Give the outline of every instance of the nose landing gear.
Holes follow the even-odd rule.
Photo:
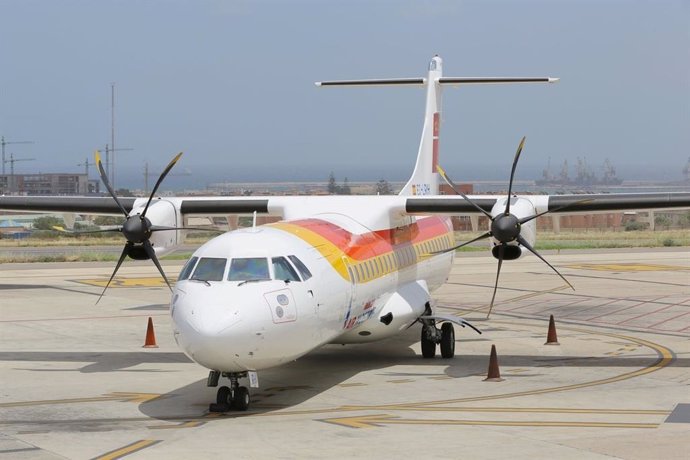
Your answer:
[[[230,386],[222,386],[217,390],[216,403],[209,404],[209,412],[227,412],[231,410],[245,411],[249,408],[250,402],[250,395],[247,387],[239,385],[238,379],[247,376],[247,372],[241,372],[237,373],[223,373],[222,375],[230,379]],[[210,371],[208,382],[217,384],[220,371]]]
[[[468,326],[480,335],[482,332],[470,323],[462,318],[450,315],[444,315],[432,314],[430,305],[427,303],[424,315],[420,316],[417,320],[422,324],[421,339],[421,344],[422,354],[424,358],[434,358],[436,351],[436,345],[440,344],[441,353],[442,357],[446,359],[453,358],[455,351],[455,335],[454,328],[452,323],[458,324],[463,327]],[[443,322],[440,330],[436,326],[438,322]]]
[[[421,344],[422,354],[424,358],[433,358],[436,353],[436,347],[439,343],[442,357],[446,359],[453,358],[455,349],[455,339],[454,328],[451,323],[446,322],[442,324],[441,330],[437,329],[435,324],[423,324],[421,335]]]

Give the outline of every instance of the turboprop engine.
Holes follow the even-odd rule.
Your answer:
[[[149,232],[148,240],[156,256],[160,257],[167,254],[183,241],[182,230],[178,225],[182,220],[180,212],[180,203],[175,200],[160,199],[154,200],[149,206],[142,225],[140,221],[142,213],[146,206],[147,200],[143,199],[136,201],[132,210],[122,227],[122,232],[129,241],[141,241]],[[152,258],[145,249],[142,242],[142,246],[133,246],[128,253],[128,257],[137,260],[147,260]],[[165,228],[171,229],[166,231],[154,231],[150,230]]]
[[[478,237],[449,249],[439,252],[450,252],[479,240],[490,238],[492,254],[498,261],[495,285],[489,311],[490,315],[495,299],[502,264],[504,260],[514,260],[522,256],[522,248],[525,248],[549,266],[569,286],[574,289],[561,273],[541,256],[533,247],[536,240],[536,219],[549,212],[556,212],[571,206],[588,201],[583,200],[540,213],[536,213],[536,209],[529,200],[512,195],[512,187],[517,164],[525,142],[525,136],[520,142],[513,161],[508,190],[506,198],[497,200],[490,213],[474,202],[459,189],[439,165],[436,170],[454,191],[480,212],[490,219],[490,229]]]
[[[122,224],[114,228],[102,230],[69,232],[75,234],[113,232],[119,232],[125,237],[126,242],[112,274],[97,302],[98,303],[109,286],[125,258],[140,260],[151,260],[155,265],[172,292],[172,288],[157,258],[171,251],[181,242],[181,232],[184,230],[217,231],[212,229],[192,228],[180,226],[182,218],[180,210],[180,202],[175,199],[154,199],[156,193],[163,180],[180,158],[182,153],[176,155],[161,174],[154,187],[148,199],[143,198],[136,200],[132,210],[128,212],[118,198],[109,182],[108,177],[101,160],[100,153],[95,151],[95,160],[102,182],[124,216],[125,220]],[[59,227],[54,227],[58,230],[66,231]]]
[[[490,238],[492,255],[499,260],[500,245],[503,245],[503,260],[513,260],[517,259],[523,255],[522,247],[519,239],[526,241],[532,248],[536,240],[536,220],[531,220],[527,221],[523,224],[519,223],[524,219],[533,216],[536,212],[533,203],[529,200],[516,197],[510,197],[510,207],[511,213],[506,216],[505,211],[507,198],[498,200],[491,211],[492,220],[491,223],[491,231],[492,235]]]

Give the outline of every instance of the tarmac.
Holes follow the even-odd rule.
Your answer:
[[[327,346],[285,366],[259,373],[260,388],[252,390],[253,405],[247,413],[209,414],[207,405],[215,400],[215,389],[205,387],[207,371],[184,357],[173,341],[168,313],[169,293],[151,263],[126,261],[100,304],[94,304],[113,268],[113,263],[0,264],[0,458],[24,459],[155,458],[399,458],[403,456],[450,458],[686,459],[690,444],[690,248],[611,251],[574,251],[546,256],[577,289],[573,291],[543,263],[532,256],[504,263],[494,312],[486,319],[498,262],[485,254],[459,254],[447,284],[435,293],[440,311],[461,315],[481,329],[483,334],[456,327],[456,358],[422,360],[417,326],[385,342],[355,346]],[[485,382],[491,345],[497,348],[502,382]],[[159,348],[142,348],[148,318],[152,316]],[[554,314],[560,345],[545,345],[550,314]],[[163,264],[168,275],[179,273],[182,260]]]

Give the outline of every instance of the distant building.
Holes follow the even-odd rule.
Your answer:
[[[41,195],[87,195],[94,194],[99,192],[99,182],[96,180],[89,180],[87,174],[69,173],[39,173],[35,174],[26,174],[0,175],[0,194],[7,194],[30,195],[36,196]]]

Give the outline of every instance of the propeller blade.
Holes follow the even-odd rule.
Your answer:
[[[594,201],[591,199],[583,199],[585,200],[580,200],[572,203],[561,206],[554,209],[545,211],[532,216],[526,217],[520,220],[519,222],[521,225],[548,213],[552,212],[556,212],[578,204]]]
[[[557,274],[558,274],[563,281],[570,286],[571,289],[575,290],[571,284],[560,272],[547,261],[533,248],[531,246],[522,236],[518,236],[517,241],[545,263]]]
[[[444,169],[439,165],[437,165],[437,170],[446,183],[459,195],[469,203],[476,208],[491,220],[493,219],[491,214],[469,199],[464,193],[459,190],[451,179],[447,175]]]
[[[174,157],[165,169],[161,174],[153,188],[151,194],[147,203],[141,215],[142,219],[146,214],[147,210],[158,188],[164,179],[177,162],[184,152],[180,152]]]
[[[499,253],[498,264],[495,283],[494,289],[491,301],[489,310],[487,314],[487,320],[491,313],[493,308],[494,302],[496,296],[498,283],[505,250],[505,244],[501,244],[499,247]]]
[[[113,272],[109,280],[97,301],[96,306],[100,301],[110,284],[118,270],[126,256],[128,255],[129,251],[133,245],[133,243],[127,242],[124,247],[119,259]]]
[[[429,254],[434,255],[443,254],[449,252],[454,251],[462,247],[470,244],[479,240],[492,236],[492,234],[490,231],[483,234],[478,237],[466,242],[452,248],[447,249],[440,251],[432,252]]]
[[[156,266],[172,293],[172,288],[160,264],[153,248],[149,240],[145,240],[143,243],[144,248],[147,254]]]
[[[86,234],[98,233],[115,232],[121,232],[121,227],[111,229],[95,230],[89,230],[77,231],[65,229],[64,227],[58,226],[53,226],[52,229],[59,232],[64,233],[75,235]]]
[[[100,155],[100,153],[97,149],[94,154],[96,163],[99,173],[100,177],[106,188],[119,207],[123,213],[125,217],[128,217],[128,213],[118,199],[109,182],[107,176],[107,174],[103,166]]]
[[[517,164],[526,139],[524,135],[520,142],[514,158],[510,177],[507,202],[506,204],[505,215],[509,214],[511,194],[514,176],[516,169]]]

